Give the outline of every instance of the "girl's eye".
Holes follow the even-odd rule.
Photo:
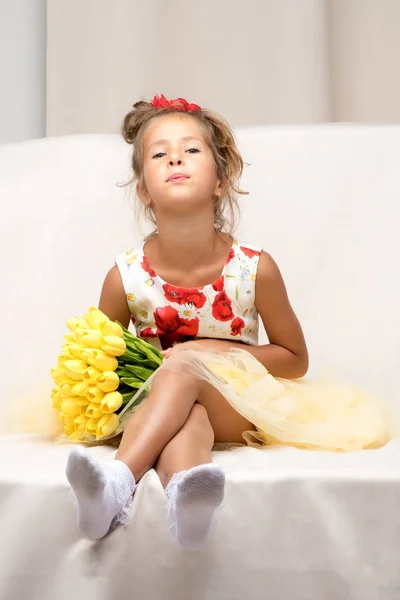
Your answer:
[[[164,152],[160,152],[151,157],[154,159],[163,158],[161,157],[166,156],[166,153]],[[186,151],[186,152],[191,154],[195,154],[200,152],[200,150],[196,148],[191,148],[187,150]]]

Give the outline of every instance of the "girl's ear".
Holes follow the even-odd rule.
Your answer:
[[[136,186],[136,192],[140,202],[146,206],[151,206],[151,200],[144,185],[145,184],[139,183]]]
[[[222,189],[221,183],[218,179],[217,184],[214,190],[214,198],[218,199],[221,197]]]

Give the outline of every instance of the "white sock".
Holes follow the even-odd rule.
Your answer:
[[[169,500],[167,509],[169,518],[173,526],[175,536],[182,547],[191,550],[199,549],[205,541],[212,523],[215,510],[223,502],[225,482],[225,475],[223,471],[218,465],[211,463],[198,466],[186,471],[179,472],[173,476],[166,489]]]
[[[78,446],[70,452],[67,465],[66,474],[77,499],[78,509],[77,519],[79,529],[85,537],[94,540],[99,539],[106,535],[113,520],[129,503],[135,488],[135,480],[128,466],[123,461],[115,460],[101,464],[91,457],[88,451],[83,446]]]

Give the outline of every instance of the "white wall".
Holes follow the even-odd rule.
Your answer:
[[[45,136],[46,102],[46,0],[0,0],[0,143],[13,142]]]
[[[171,98],[182,96],[205,107],[212,108],[224,115],[234,127],[273,123],[305,123],[331,120],[327,19],[327,0],[158,0],[48,0],[47,103],[47,135],[106,132],[117,132],[123,118],[137,100],[162,93]]]
[[[117,132],[123,117],[135,101],[161,93],[171,98],[181,96],[222,113],[234,127],[268,124],[312,123],[329,121],[350,122],[400,123],[400,0],[196,0],[48,0],[47,109],[47,135]]]

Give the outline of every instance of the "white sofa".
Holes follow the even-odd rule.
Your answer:
[[[0,446],[0,600],[98,600],[138,598],[156,600],[234,600],[248,597],[254,600],[397,600],[400,596],[400,443],[396,440],[379,450],[350,454],[333,454],[273,446],[263,451],[244,447],[214,454],[227,471],[226,502],[205,548],[195,553],[184,552],[170,538],[164,513],[165,494],[155,473],[150,471],[142,480],[134,497],[132,522],[96,544],[80,538],[75,523],[75,511],[64,472],[69,445],[55,445],[41,434],[11,433],[11,424],[2,416]],[[400,127],[329,125],[325,126],[257,128],[237,131],[247,166],[242,183],[251,195],[242,198],[243,214],[238,236],[268,249],[282,269],[293,304],[303,326],[311,353],[311,375],[329,369],[386,396],[391,403],[400,401],[400,300],[399,269]],[[33,403],[46,397],[51,387],[48,372],[59,352],[67,318],[97,303],[103,278],[116,255],[139,240],[132,214],[132,201],[116,183],[129,179],[129,148],[114,135],[86,135],[45,139],[0,146],[1,270],[0,406],[4,410],[24,397]],[[114,449],[100,446],[90,450],[101,459],[111,460]]]

